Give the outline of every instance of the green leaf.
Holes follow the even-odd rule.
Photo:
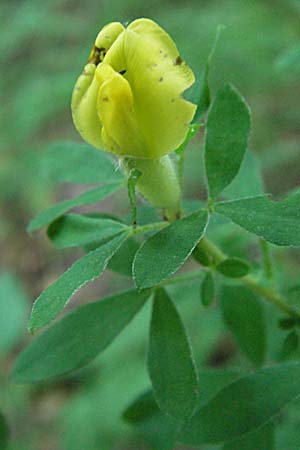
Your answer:
[[[212,275],[210,271],[209,270],[205,276],[202,282],[201,287],[201,299],[203,306],[208,306],[212,304],[214,300],[215,294],[215,289],[214,280]]]
[[[68,214],[70,215],[65,215],[59,218],[48,227],[47,234],[50,239],[58,249],[79,246],[84,246],[95,242],[99,243],[104,240],[112,237],[129,228],[120,222],[107,218],[103,218],[91,217],[78,214]]]
[[[199,378],[201,381],[198,386],[199,391],[198,402],[199,407],[204,405],[214,397],[221,389],[240,377],[241,373],[239,371],[229,370],[202,369],[199,373]],[[145,421],[150,417],[157,414],[161,415],[163,414],[156,403],[153,391],[149,389],[138,396],[128,407],[124,412],[122,416],[124,420],[128,421],[129,423],[136,424]]]
[[[159,408],[154,398],[153,391],[149,390],[140,395],[126,410],[123,414],[123,419],[136,426],[143,435],[150,443],[152,447],[158,450],[172,450],[175,446],[182,423],[163,413]],[[198,399],[199,405],[203,405],[213,397],[221,389],[239,377],[241,374],[235,371],[225,371],[208,369],[200,371],[199,377],[201,381],[199,388],[199,397]]]
[[[223,389],[210,401],[198,410],[185,426],[179,440],[188,445],[197,446],[207,443],[220,443],[238,438],[246,433],[254,431],[276,417],[285,406],[293,400],[300,396],[300,363],[290,363],[262,369],[239,379]]]
[[[216,212],[232,220],[232,221],[248,231],[253,233],[262,238],[277,245],[286,246],[300,246],[300,192],[294,192],[281,201],[272,201],[266,196],[260,196],[217,203],[214,208]]]
[[[129,238],[124,242],[110,260],[107,267],[108,269],[126,276],[131,277],[132,275],[132,266],[134,259],[136,253],[140,246],[140,245],[134,238]]]
[[[216,270],[221,273],[225,276],[231,278],[240,278],[245,276],[249,273],[250,269],[250,268],[249,264],[245,261],[239,258],[231,257],[233,258],[228,258],[222,261],[216,266]]]
[[[229,442],[224,445],[223,450],[275,450],[274,433],[274,427],[273,423],[268,423],[268,424],[257,430],[242,437]]]
[[[233,86],[228,84],[218,91],[208,115],[206,130],[205,145],[205,164],[210,198],[214,199],[219,196],[223,189],[231,183],[237,174],[243,160],[245,152],[247,148],[250,129],[250,112],[244,100]]]
[[[1,450],[6,450],[8,443],[9,431],[4,417],[0,412],[0,446]]]
[[[122,418],[126,421],[130,423],[137,424],[142,422],[146,420],[152,416],[160,413],[160,410],[157,404],[152,390],[148,389],[137,397],[127,408],[122,415]]]
[[[164,412],[177,419],[184,420],[191,416],[197,404],[198,382],[196,371],[191,350],[182,321],[176,309],[168,295],[163,289],[159,289],[156,293],[154,300],[150,331],[148,354],[148,365],[149,373],[153,388],[155,398],[159,406]]]
[[[243,287],[227,286],[222,289],[220,304],[224,320],[230,330],[239,344],[242,350],[254,365],[260,366],[263,362],[265,358],[266,348],[266,326],[263,306],[259,298],[249,290]]]
[[[58,315],[78,289],[87,283],[93,280],[101,275],[105,269],[109,260],[117,250],[128,237],[128,233],[123,233],[100,247],[84,256],[78,260],[37,298],[33,306],[29,324],[29,331],[33,332],[46,325]]]
[[[231,184],[224,189],[222,196],[228,199],[233,199],[245,197],[254,196],[260,195],[264,193],[264,188],[260,166],[260,162],[254,153],[247,150],[239,172]]]
[[[30,223],[27,228],[28,232],[31,232],[49,224],[70,210],[76,207],[87,205],[99,202],[111,195],[122,188],[124,184],[117,182],[92,189],[83,193],[76,197],[71,199],[60,202],[44,210],[37,215]]]
[[[138,288],[146,288],[154,286],[176,272],[182,265],[191,253],[205,231],[208,219],[207,211],[201,210],[179,220],[175,221],[145,241],[136,254],[133,266],[133,275],[135,283]]]
[[[294,330],[287,334],[287,335],[285,339],[284,340],[280,354],[280,359],[283,360],[291,356],[299,347],[299,337],[296,331]]]
[[[60,141],[51,143],[42,157],[42,169],[45,174],[55,182],[66,182],[87,184],[100,183],[106,184],[122,180],[122,174],[116,168],[114,164],[106,154],[85,143],[81,143],[68,141]]]
[[[17,344],[24,334],[24,330],[28,316],[29,308],[29,304],[28,299],[18,279],[13,275],[9,273],[3,273],[0,277],[0,309],[1,313],[0,316],[0,354],[4,354],[9,351]]]
[[[111,343],[114,339],[131,320],[150,296],[151,291],[142,291],[130,290],[80,307],[68,314],[35,339],[18,357],[13,370],[12,377],[15,382],[30,383],[48,379],[62,375],[84,366],[92,360]]]
[[[204,72],[202,85],[200,94],[198,94],[197,109],[195,115],[193,119],[194,122],[203,117],[209,108],[211,101],[211,96],[209,84],[209,79],[211,67],[212,59],[214,55],[220,36],[223,26],[219,26],[209,55],[206,64]]]

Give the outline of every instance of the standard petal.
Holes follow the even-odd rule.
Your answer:
[[[107,149],[121,156],[145,157],[145,146],[138,125],[134,108],[131,88],[128,82],[123,76],[116,72],[109,66],[103,63],[98,66],[96,75],[100,86],[97,102],[97,110],[101,121],[103,125],[102,135],[102,139]]]
[[[175,58],[179,55],[179,53],[175,43],[174,42],[167,32],[156,23],[150,19],[145,18],[141,18],[133,21],[129,24],[127,29],[135,32],[140,35],[150,37],[158,43],[159,42],[161,49],[168,53],[170,57]]]
[[[106,55],[104,61],[118,71],[127,72],[123,75],[128,81],[133,92],[134,106],[139,130],[145,144],[145,152],[144,157],[149,158],[159,157],[170,152],[179,146],[184,140],[190,123],[194,115],[196,106],[183,99],[180,95],[195,81],[193,72],[180,57],[176,46],[168,34],[152,21],[147,19],[139,19],[131,24],[116,40]]]
[[[101,137],[102,126],[98,116],[96,106],[99,87],[99,83],[95,75],[96,68],[95,64],[90,63],[86,65],[82,74],[78,79],[73,90],[72,101],[72,113],[74,124],[84,140],[99,149],[103,148]]]

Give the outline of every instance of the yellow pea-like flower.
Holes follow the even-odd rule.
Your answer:
[[[122,159],[129,158],[136,160],[136,166],[143,165],[143,174],[147,173],[147,164],[145,160],[149,160],[149,170],[156,170],[158,160],[167,155],[183,143],[197,107],[183,98],[181,94],[195,82],[194,73],[181,58],[175,44],[168,34],[151,19],[138,19],[129,24],[126,28],[119,22],[110,23],[101,30],[97,37],[88,61],[74,88],[72,100],[72,113],[75,126],[83,138],[97,148],[113,153]],[[164,203],[163,208],[166,202],[153,201],[149,196],[148,185],[146,197],[153,203]],[[143,176],[137,185],[143,194]],[[163,159],[164,168],[163,173],[170,164]],[[151,165],[150,160],[156,160]],[[149,172],[148,183],[151,177]],[[175,174],[170,174],[173,179]]]

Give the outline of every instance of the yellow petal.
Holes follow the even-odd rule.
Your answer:
[[[74,123],[77,129],[83,138],[92,145],[100,149],[104,149],[104,145],[101,138],[102,132],[102,126],[97,109],[97,101],[100,84],[95,75],[97,66],[103,59],[106,53],[117,38],[124,30],[123,24],[115,22],[107,25],[100,31],[95,41],[95,44],[90,55],[88,64],[86,65],[82,74],[78,79],[73,90],[72,101],[72,114]]]
[[[100,86],[97,102],[97,108],[102,125],[103,123],[102,136],[102,141],[107,149],[121,156],[128,156],[143,157],[145,146],[136,119],[136,115],[134,109],[132,93],[129,83],[123,76],[116,72],[111,67],[104,63],[98,66],[96,75]]]
[[[145,147],[143,157],[148,158],[156,158],[168,153],[178,147],[184,140],[190,123],[197,107],[183,99],[181,95],[194,81],[194,76],[192,71],[181,59],[175,44],[165,31],[149,19],[140,19],[135,21],[117,38],[104,58],[104,63],[111,65],[117,72],[126,70],[124,76],[128,81],[132,90],[134,102],[134,108],[139,132],[142,137]]]
[[[102,148],[103,144],[101,138],[102,126],[97,111],[97,99],[99,87],[99,83],[95,75],[96,68],[95,64],[90,63],[86,65],[82,74],[77,81],[73,91],[72,100],[72,114],[74,123],[79,133],[81,134],[82,138],[92,145],[98,148]]]
[[[92,62],[97,65],[102,62],[107,52],[113,43],[117,38],[124,30],[124,26],[119,22],[112,22],[101,29],[96,38],[94,46],[89,57],[89,62]]]

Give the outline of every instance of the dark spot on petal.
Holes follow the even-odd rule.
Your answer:
[[[123,75],[128,71],[125,69],[120,71],[119,70],[119,74]]]
[[[109,98],[108,97],[104,97],[101,99],[105,102],[108,102],[109,100]]]
[[[88,60],[89,63],[93,63],[97,66],[100,62],[102,62],[106,54],[106,49],[103,47],[99,48],[94,45],[94,46]]]
[[[175,60],[174,64],[176,65],[180,65],[184,62],[183,61],[179,55]]]
[[[169,56],[166,54],[164,54],[164,58],[167,58]]]
[[[159,82],[162,82],[163,81],[163,77],[160,77],[159,80]]]
[[[171,103],[174,103],[175,101],[175,99],[171,99]]]

